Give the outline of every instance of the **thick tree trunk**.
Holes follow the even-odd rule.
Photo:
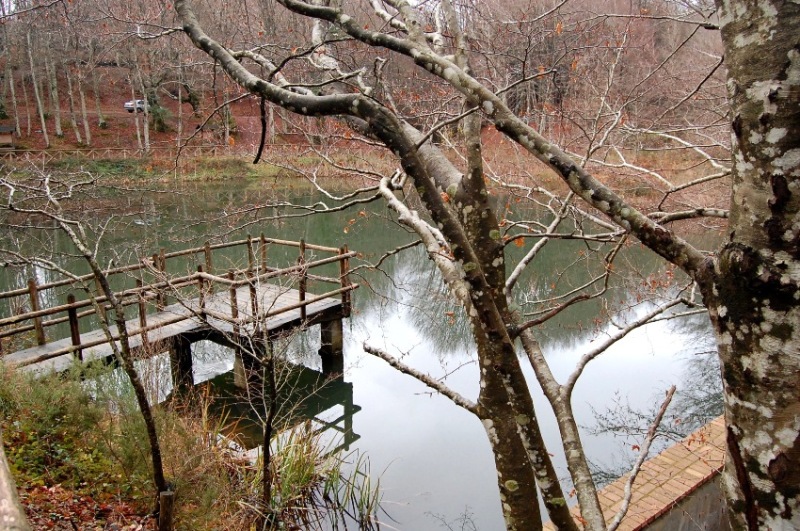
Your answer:
[[[800,6],[795,2],[760,2],[757,10],[744,0],[722,0],[718,2],[728,75],[728,86],[731,108],[734,179],[729,241],[721,253],[716,287],[706,297],[717,332],[723,374],[728,441],[725,484],[736,529],[800,529],[800,313],[800,101]]]
[[[136,69],[139,86],[144,102],[144,108],[142,124],[143,138],[143,147],[145,152],[149,152],[150,148],[150,104],[146,87],[145,87],[141,71],[137,63]],[[133,113],[138,115],[138,111]]]
[[[96,65],[94,61],[94,51],[92,57],[92,63],[90,69],[90,75],[97,118],[98,127],[103,128],[107,126],[106,120],[103,113],[101,103],[101,94],[100,94],[98,78],[96,71]]]
[[[17,492],[16,486],[5,455],[2,444],[2,431],[0,431],[0,521],[3,525],[3,529],[7,531],[30,531],[31,529],[27,521],[23,507],[20,502]]]
[[[138,115],[139,115],[138,110],[135,110],[132,114],[136,133],[137,143],[138,147],[140,150],[144,148]],[[132,72],[129,76],[129,80],[131,89],[131,98],[135,103],[136,97],[136,92],[134,84],[134,77]]]

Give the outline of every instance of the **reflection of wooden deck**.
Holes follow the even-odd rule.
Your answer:
[[[158,313],[148,314],[146,327],[144,335],[138,318],[126,322],[133,354],[138,354],[152,346],[153,353],[162,352],[179,336],[212,333],[227,335],[234,334],[234,322],[230,319],[231,309],[231,298],[228,290],[205,296],[203,309],[198,298],[168,306]],[[299,290],[263,283],[255,287],[260,321],[266,323],[267,333],[274,334],[303,325],[308,325],[342,318],[342,299],[329,297],[321,298],[306,294],[306,318],[301,317],[301,308],[291,308],[298,306]],[[15,352],[2,357],[3,362],[35,373],[60,372],[66,370],[73,363],[74,355],[68,351],[74,349],[71,338],[67,338]],[[84,362],[113,358],[113,350],[102,330],[95,330],[80,334]],[[236,289],[240,325],[237,336],[252,335],[253,327],[251,293],[248,285]],[[119,339],[113,327],[114,339]],[[52,357],[62,351],[68,352]]]
[[[353,431],[353,416],[362,409],[353,402],[353,383],[344,381],[341,376],[337,377],[297,364],[292,364],[290,369],[282,373],[283,383],[278,387],[276,424],[288,428],[306,420],[312,421],[314,433],[335,432],[342,437],[334,440],[338,447],[327,449],[334,452],[340,449],[349,450],[350,446],[361,437]],[[225,422],[222,432],[245,450],[259,447],[263,441],[263,419],[266,415],[264,402],[251,396],[236,385],[235,376],[232,370],[197,385],[204,389],[203,395],[212,397],[210,411]],[[328,418],[324,415],[335,412],[337,406],[342,409],[336,418]]]
[[[633,486],[633,493],[629,508],[618,529],[629,531],[644,529],[698,489],[705,485],[719,474],[724,464],[726,441],[725,425],[723,417],[719,417],[681,441],[645,462]],[[626,475],[603,488],[598,493],[607,524],[612,520],[621,506],[628,477]],[[550,530],[556,529],[551,523],[547,523],[543,529]],[[581,514],[577,507],[571,511],[576,518]]]

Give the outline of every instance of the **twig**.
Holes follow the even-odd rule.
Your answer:
[[[615,531],[619,526],[629,507],[632,496],[632,487],[649,452],[650,447],[657,434],[657,430],[669,405],[676,390],[676,386],[672,385],[668,390],[665,398],[655,418],[649,428],[637,459],[625,485],[623,498],[621,507],[611,522],[608,526],[608,531]]]

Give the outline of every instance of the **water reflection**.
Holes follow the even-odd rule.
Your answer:
[[[318,432],[325,432],[326,439],[332,438],[339,444],[329,451],[347,450],[361,437],[353,431],[353,416],[362,408],[353,402],[353,384],[341,378],[333,378],[318,371],[296,364],[284,372],[277,399],[279,426],[287,428],[304,421],[311,421]],[[251,400],[246,393],[235,385],[233,371],[228,371],[196,386],[196,391],[211,399],[210,412],[226,422],[222,428],[223,433],[247,450],[257,448],[263,440],[263,423],[269,403],[261,400]]]
[[[440,278],[421,249],[416,248],[382,262],[380,271],[359,270],[361,288],[354,293],[355,312],[345,323],[345,376],[340,381],[324,381],[318,392],[320,404],[307,407],[307,413],[344,429],[344,440],[369,456],[374,473],[381,478],[386,510],[395,521],[387,523],[397,529],[433,530],[468,513],[477,530],[503,530],[492,455],[485,433],[477,419],[417,382],[363,352],[363,341],[397,354],[406,363],[445,381],[453,389],[473,401],[478,395],[478,369],[475,363],[475,349],[462,312],[445,296]],[[105,246],[115,249],[109,256],[122,256],[140,249],[145,254],[161,246],[172,248],[200,245],[205,240],[240,238],[249,231],[338,247],[344,241],[372,262],[397,245],[411,241],[410,235],[386,219],[386,212],[376,205],[362,217],[347,212],[262,224],[230,233],[234,221],[217,221],[227,208],[258,200],[225,186],[190,189],[186,194],[131,200],[142,224],[128,223],[121,232],[107,231]],[[703,372],[693,365],[694,353],[713,348],[707,318],[703,315],[653,323],[635,330],[587,367],[574,392],[573,401],[578,422],[590,429],[595,424],[594,410],[602,411],[621,399],[647,410],[673,382],[691,400],[692,392],[683,390],[693,385],[702,390],[713,389],[714,369]],[[553,371],[562,382],[586,350],[616,329],[612,316],[630,320],[662,300],[644,288],[649,280],[667,274],[662,260],[636,245],[625,248],[618,258],[606,297],[577,304],[535,330]],[[603,263],[592,262],[580,242],[563,242],[544,248],[519,285],[517,304],[526,311],[526,300],[560,295],[596,276]],[[227,397],[218,404],[247,416],[254,412],[229,389],[234,355],[213,344],[195,344],[195,380]],[[298,335],[286,348],[286,360],[303,365],[299,378],[320,384],[319,340],[317,330]],[[609,435],[582,430],[591,461],[607,463],[627,442]],[[526,368],[548,448],[558,455],[560,443],[556,424],[530,370]],[[82,265],[71,258],[69,250],[62,246],[54,256],[82,273]],[[258,421],[249,420],[250,444],[259,439]],[[693,384],[686,373],[709,375]],[[19,279],[3,272],[6,288]],[[562,456],[556,456],[563,477],[568,477]],[[509,262],[523,251],[509,246]],[[162,362],[168,375],[168,360]]]
[[[478,529],[503,529],[494,488],[494,469],[485,435],[478,421],[407,376],[401,375],[359,352],[361,343],[365,341],[397,354],[406,363],[441,380],[472,401],[477,397],[478,370],[475,362],[475,350],[458,310],[453,320],[448,314],[454,309],[442,295],[439,281],[425,269],[426,257],[421,255],[407,255],[389,267],[392,278],[373,283],[373,290],[386,289],[389,296],[375,299],[356,321],[350,339],[347,362],[359,402],[364,404],[361,448],[368,448],[374,464],[385,463],[388,468],[382,484],[395,486],[386,496],[403,505],[399,514],[404,525],[416,529],[437,529],[439,515],[451,521],[468,512]],[[633,331],[587,367],[574,392],[574,405],[591,461],[603,464],[612,463],[621,447],[632,446],[613,434],[589,433],[595,422],[594,411],[612,405],[619,397],[643,407],[657,403],[673,382],[679,386],[678,405],[682,393],[692,393],[692,386],[715,390],[705,382],[692,382],[685,372],[695,370],[690,364],[698,352],[708,351],[714,344],[705,314],[658,321]],[[616,333],[619,327],[651,310],[656,300],[646,300],[622,284],[611,291],[624,311],[617,314],[617,321],[593,319],[600,301],[576,307],[538,330],[546,357],[558,379],[562,382],[573,370],[580,357],[598,341]],[[555,456],[565,483],[569,482],[555,421],[543,396],[537,390],[531,368],[525,367],[548,446]],[[645,277],[651,274],[645,261],[632,277]],[[376,377],[385,385],[377,389],[373,388]],[[431,467],[444,472],[436,475],[426,471]]]

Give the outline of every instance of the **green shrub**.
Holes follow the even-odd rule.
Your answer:
[[[89,396],[78,380],[53,376],[35,379],[5,370],[0,375],[0,411],[4,442],[10,465],[17,475],[20,484],[41,486],[60,484],[64,487],[92,491],[97,487],[110,484],[117,471],[105,451],[104,444],[95,436],[107,420],[107,412]]]

